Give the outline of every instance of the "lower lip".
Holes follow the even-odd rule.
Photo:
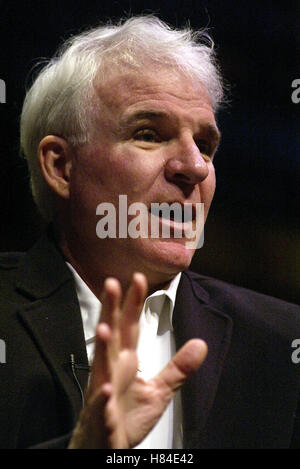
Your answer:
[[[178,237],[185,238],[185,233],[192,229],[193,221],[183,222],[179,222],[169,219],[161,217],[159,217],[150,212],[150,218],[155,217],[156,220],[159,219],[159,225],[161,226],[165,226],[170,228],[170,237],[174,238],[173,237],[176,232],[181,236]]]

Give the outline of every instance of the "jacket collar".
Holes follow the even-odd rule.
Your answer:
[[[48,296],[64,283],[72,279],[72,275],[66,265],[62,254],[56,244],[50,227],[37,242],[28,252],[23,258],[20,265],[16,286],[19,291],[26,296],[33,299],[43,298]]]
[[[174,330],[177,349],[181,347],[187,340],[198,337],[204,340],[208,347],[208,354],[203,364],[198,371],[188,378],[182,389],[183,424],[184,448],[193,448],[201,446],[202,434],[211,408],[213,404],[227,351],[231,340],[232,324],[231,318],[215,307],[209,293],[201,285],[201,276],[186,271],[182,276],[179,286],[174,310],[173,321]]]

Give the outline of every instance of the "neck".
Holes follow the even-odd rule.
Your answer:
[[[68,238],[65,234],[56,232],[56,238],[62,252],[67,260],[77,272],[90,289],[100,301],[102,296],[104,283],[107,277],[113,277],[118,279],[121,285],[123,293],[129,288],[133,274],[137,271],[144,273],[148,282],[148,295],[160,289],[167,288],[175,275],[170,274],[166,276],[165,274],[149,271],[138,264],[136,259],[130,259],[117,255],[105,242],[101,245],[98,241],[93,247],[88,243],[76,238],[73,233],[72,237]]]

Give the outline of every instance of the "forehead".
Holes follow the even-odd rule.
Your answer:
[[[197,113],[205,112],[211,114],[211,118],[214,122],[213,112],[208,94],[204,86],[200,83],[177,72],[167,70],[151,71],[139,73],[136,71],[124,71],[118,75],[116,73],[112,74],[106,79],[104,83],[99,80],[95,85],[96,93],[100,108],[112,116],[123,118],[125,115],[149,109],[158,111],[162,110],[172,113],[189,113],[193,112]]]

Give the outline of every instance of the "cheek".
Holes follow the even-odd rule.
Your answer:
[[[213,165],[209,168],[209,174],[207,178],[200,185],[200,190],[201,200],[204,204],[205,214],[205,219],[207,215],[214,195],[216,186],[216,180],[215,171]]]
[[[116,149],[113,155],[108,160],[107,167],[108,171],[111,175],[111,184],[117,194],[132,194],[133,198],[139,197],[149,191],[155,182],[157,177],[161,170],[159,158],[155,158],[154,154],[147,153],[137,149],[131,149],[124,148],[120,149]]]
[[[122,144],[111,147],[108,144],[103,152],[99,147],[90,148],[86,153],[81,155],[81,159],[77,163],[74,168],[72,185],[74,195],[83,199],[82,202],[96,207],[101,201],[104,201],[116,203],[117,199],[120,194],[128,195],[128,199],[134,201],[139,200],[147,193],[151,190],[160,171],[159,158],[154,158],[153,154],[147,154],[137,149],[128,148]]]

